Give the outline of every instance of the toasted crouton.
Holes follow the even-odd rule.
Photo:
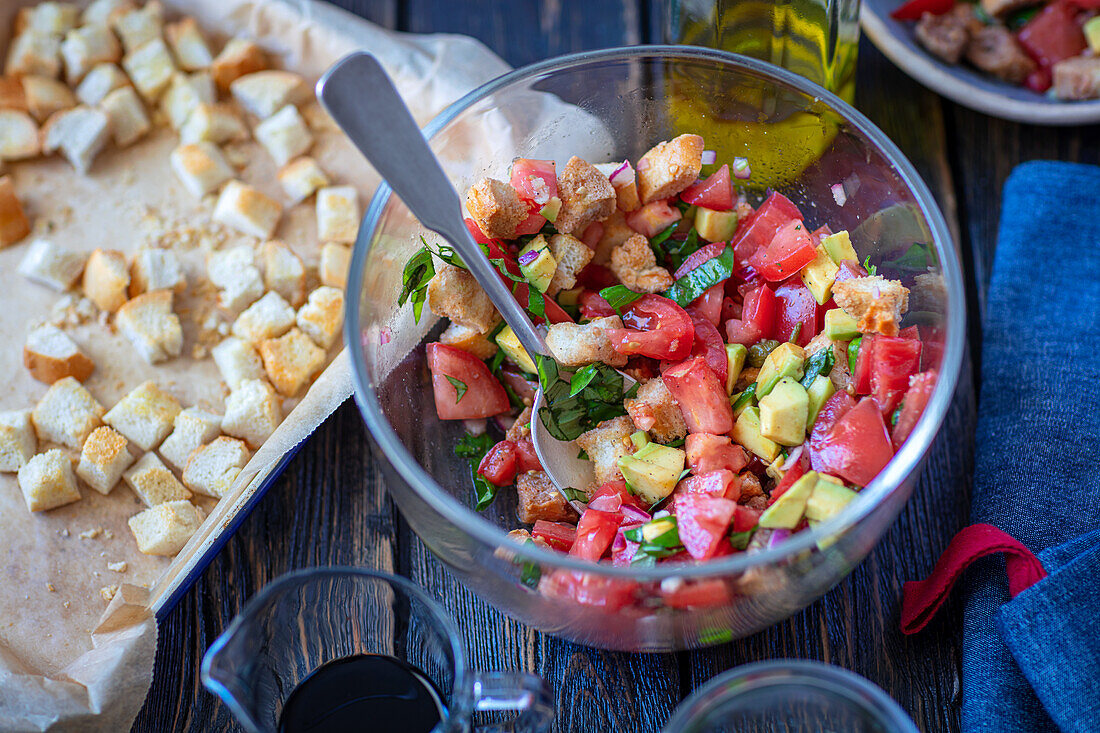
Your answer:
[[[474,328],[455,323],[451,323],[440,336],[440,342],[449,345],[454,346],[470,353],[483,360],[492,357],[498,350],[498,346],[483,333]]]
[[[125,437],[110,427],[102,426],[93,431],[84,443],[76,470],[77,475],[92,488],[104,495],[108,495],[134,460],[127,447],[128,443]]]
[[[22,205],[15,192],[11,176],[0,176],[0,248],[4,248],[22,240],[30,231],[30,224],[24,212]]]
[[[517,516],[520,522],[531,524],[538,520],[553,521],[567,521],[576,519],[576,513],[557,489],[544,471],[528,471],[517,477],[516,484],[518,501]]]
[[[668,198],[679,193],[695,182],[701,172],[704,141],[702,137],[692,134],[683,134],[669,141],[660,143],[650,150],[639,160],[636,171],[640,201],[644,205],[656,200]]]
[[[16,17],[13,29],[15,36],[27,30],[33,30],[56,35],[62,35],[79,24],[80,16],[80,10],[75,4],[66,2],[55,2],[51,0],[31,7],[21,8]]]
[[[473,277],[467,270],[450,265],[443,265],[428,284],[427,299],[429,308],[435,315],[448,318],[454,322],[476,329],[482,333],[488,333],[500,321],[500,317],[488,296]]]
[[[66,377],[54,383],[33,409],[32,420],[39,440],[55,442],[78,451],[90,433],[102,424],[101,420],[105,411],[103,407],[78,381],[71,377]]]
[[[347,276],[350,265],[351,252],[349,247],[341,244],[329,242],[323,245],[321,252],[318,268],[320,279],[323,285],[342,289],[346,287]]]
[[[150,452],[143,455],[123,476],[126,482],[146,506],[152,507],[167,502],[191,499],[192,494],[175,476],[154,453]]]
[[[251,343],[257,344],[264,340],[278,337],[287,332],[295,324],[295,310],[277,292],[268,292],[240,314],[232,326],[232,334]]]
[[[267,119],[286,106],[296,104],[308,98],[311,90],[300,75],[292,72],[279,70],[263,70],[241,76],[230,83],[230,92],[243,109],[261,119]]]
[[[619,316],[609,316],[593,320],[587,324],[563,323],[551,324],[546,337],[546,344],[555,358],[565,366],[577,367],[599,362],[621,367],[626,365],[627,357],[615,351],[606,331],[613,328],[623,328],[623,324]]]
[[[908,290],[899,281],[887,280],[880,276],[870,276],[845,280],[836,282],[833,287],[833,295],[836,302],[846,313],[857,320],[859,330],[864,333],[878,333],[892,337],[898,335],[901,316],[908,308]]]
[[[276,240],[263,243],[260,253],[260,263],[265,285],[268,289],[277,293],[295,307],[301,306],[305,298],[305,268],[300,258],[283,242]]]
[[[172,311],[173,293],[169,290],[157,290],[141,294],[131,299],[118,310],[115,321],[116,328],[127,338],[143,358],[151,364],[179,355],[182,347],[182,330],[178,316]]]
[[[328,286],[321,286],[310,294],[308,302],[299,309],[296,318],[297,326],[319,346],[324,349],[329,348],[339,335],[343,324],[344,304],[344,293],[339,289]],[[494,353],[496,348],[494,343],[493,348]]]
[[[0,109],[9,110],[28,111],[26,96],[21,78],[14,76],[0,76]]]
[[[616,194],[608,178],[592,165],[574,155],[558,175],[558,194],[562,201],[562,205],[554,224],[555,228],[561,233],[579,236],[594,222],[602,221],[611,215],[616,209]]]
[[[256,189],[235,180],[227,184],[219,196],[212,218],[243,233],[263,239],[269,239],[275,231],[282,213],[282,207],[275,201]]]
[[[115,63],[104,62],[97,65],[91,69],[76,88],[76,97],[82,103],[89,106],[94,106],[98,104],[112,91],[130,84],[129,79]]]
[[[291,328],[288,332],[277,338],[264,339],[259,345],[259,351],[268,377],[277,390],[285,396],[292,397],[323,368],[325,360],[325,351],[314,343],[310,338],[297,328]]]
[[[18,266],[18,272],[28,279],[61,292],[68,290],[80,276],[83,270],[86,256],[82,253],[72,252],[65,250],[46,239],[37,239],[31,243]]]
[[[34,120],[27,112],[13,109],[0,109],[0,160],[19,160],[37,156],[41,151],[41,146],[38,127]]]
[[[360,222],[357,192],[353,186],[330,186],[318,190],[316,196],[316,214],[319,239],[323,241],[350,244],[355,242]]]
[[[59,150],[80,174],[86,174],[95,158],[107,143],[111,133],[110,118],[106,112],[101,109],[80,105],[73,108],[56,113],[47,120],[41,131],[43,152],[50,153]]]
[[[35,452],[37,444],[32,422],[30,410],[0,412],[0,471],[7,472],[17,471],[31,459]]]
[[[120,147],[128,146],[149,132],[152,126],[143,104],[132,87],[126,86],[110,92],[101,103],[101,108],[108,114],[112,136],[116,145]]]
[[[221,416],[196,408],[186,408],[176,415],[172,431],[160,446],[159,453],[169,464],[181,471],[185,469],[189,458],[193,451],[217,437],[221,428]]]
[[[248,133],[243,121],[237,113],[226,104],[202,103],[193,109],[179,129],[181,143],[191,143],[205,141],[221,144],[233,140],[247,139]]]
[[[175,252],[169,249],[147,248],[138,251],[134,256],[131,267],[129,293],[132,298],[143,293],[158,290],[171,290],[177,292],[183,291],[186,285],[186,278],[181,264]]]
[[[70,85],[77,85],[91,69],[101,63],[117,63],[121,57],[121,48],[115,36],[105,25],[85,25],[68,32],[60,46],[60,54],[64,60],[67,80]],[[47,74],[48,77],[56,74]]]
[[[668,270],[657,265],[655,256],[646,237],[636,233],[611,252],[610,268],[626,287],[639,293],[657,293],[665,291],[673,284],[674,280]]]
[[[53,449],[37,455],[18,470],[18,481],[29,511],[44,511],[77,501],[81,498],[77,485],[71,459],[60,449]]]
[[[636,429],[629,416],[622,416],[613,419],[600,422],[597,427],[582,434],[576,441],[578,446],[585,451],[594,464],[595,478],[595,485],[599,486],[609,481],[622,478],[618,463],[619,458],[634,452],[630,436]]]
[[[210,66],[212,75],[219,89],[228,91],[233,81],[243,76],[267,69],[269,65],[266,55],[260,47],[252,41],[240,38],[233,38],[227,42],[220,53],[215,57]]]
[[[126,51],[131,52],[148,42],[161,37],[164,20],[163,6],[156,0],[150,0],[141,7],[126,9],[114,14],[111,18],[111,26],[121,40]]]
[[[211,350],[211,354],[224,380],[231,390],[238,389],[243,381],[251,379],[261,379],[265,376],[262,362],[254,347],[248,341],[232,336],[225,339]]]
[[[165,36],[180,67],[189,71],[204,69],[210,66],[213,61],[213,56],[196,20],[191,17],[185,17],[178,21],[167,25],[164,29]]]
[[[292,206],[303,201],[319,189],[329,185],[329,180],[323,171],[314,159],[305,155],[288,163],[279,170],[277,177]]]
[[[602,222],[603,226],[603,231],[596,245],[593,262],[600,265],[605,265],[610,262],[611,254],[614,249],[637,233],[626,223],[624,214],[617,210],[612,215]]]
[[[667,443],[687,436],[687,426],[679,406],[672,396],[660,375],[649,380],[639,387],[636,398],[624,401],[626,408],[635,426],[650,433],[657,442]]]
[[[151,380],[141,384],[124,397],[102,417],[104,422],[117,430],[129,440],[142,449],[148,451],[152,450],[160,444],[172,429],[175,418],[180,412],[182,408],[178,400]]]
[[[103,311],[114,312],[128,300],[127,294],[131,279],[129,266],[123,253],[116,250],[95,249],[89,257],[83,274],[83,290],[85,295]]]
[[[163,40],[157,37],[129,52],[122,60],[122,65],[132,80],[133,84],[145,99],[152,103],[156,101],[169,84],[176,69],[170,54]]]
[[[242,440],[221,436],[193,451],[188,460],[182,476],[184,484],[193,491],[208,496],[220,499],[230,491],[240,471],[247,463],[250,457],[249,449]]]
[[[1100,59],[1096,56],[1085,56],[1081,55],[1061,60],[1053,65],[1052,72],[1053,89],[1056,97],[1063,100],[1076,100],[1095,99],[1100,97]]]
[[[571,289],[576,285],[576,275],[590,263],[594,255],[594,251],[578,239],[566,234],[556,234],[549,239],[549,249],[557,264],[556,270],[547,290],[547,295],[552,296],[561,291]]]
[[[140,552],[144,554],[169,557],[177,555],[199,528],[205,518],[203,510],[184,499],[162,503],[147,509],[130,518],[128,522]]]
[[[54,78],[59,76],[61,69],[61,41],[55,34],[33,29],[29,29],[12,39],[8,52],[4,74],[12,76],[37,75]]]
[[[263,283],[259,269],[255,266],[254,250],[245,244],[230,249],[213,252],[207,257],[207,275],[211,283],[220,289],[219,296],[220,305],[230,311],[239,312],[257,300],[264,292]]]
[[[262,144],[279,166],[284,165],[293,158],[308,152],[313,143],[313,136],[297,109],[292,105],[286,105],[256,126],[254,130],[254,138]]]
[[[84,10],[81,16],[81,25],[93,24],[109,26],[111,19],[118,14],[136,6],[131,0],[93,0]]]
[[[23,77],[22,82],[25,93],[25,98],[28,110],[39,122],[43,122],[51,115],[56,112],[74,107],[78,101],[70,89],[64,84],[55,78],[29,75]]]
[[[216,100],[213,82],[209,75],[201,72],[189,75],[177,71],[172,77],[165,92],[161,95],[159,105],[174,130],[181,131],[193,113],[202,104],[212,105]],[[194,124],[211,123],[212,119],[208,110],[206,120],[200,119]],[[195,135],[195,131],[189,131],[189,135]],[[237,129],[235,134],[241,134],[241,130]]]
[[[228,435],[242,439],[254,448],[258,448],[275,431],[282,419],[280,399],[273,388],[267,382],[260,380],[244,380],[238,389],[232,391],[225,401],[225,413],[222,424],[222,430]]]
[[[63,331],[51,324],[43,324],[29,332],[23,350],[24,365],[36,380],[51,385],[61,379],[71,377],[82,383],[94,371],[94,362],[80,350],[76,343]]]
[[[170,155],[170,163],[173,170],[190,193],[200,198],[234,177],[234,170],[225,159],[220,149],[214,144],[207,142],[180,145]]]
[[[470,215],[484,234],[489,238],[512,239],[516,237],[516,228],[530,215],[527,206],[510,185],[495,179],[485,178],[470,188],[466,195],[465,204]]]

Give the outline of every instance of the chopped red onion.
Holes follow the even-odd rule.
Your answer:
[[[717,158],[717,153],[713,150],[704,150],[701,155],[701,163],[704,165],[710,165],[715,163]]]
[[[768,540],[767,549],[772,549],[790,537],[792,533],[791,530],[785,529],[774,529]]]
[[[539,257],[539,250],[530,250],[520,255],[517,262],[521,265],[527,265],[533,262]]]
[[[383,327],[380,331],[380,335],[379,337],[381,346],[390,342],[392,335],[391,329],[388,327]]]
[[[804,444],[801,444],[790,452],[787,458],[781,466],[781,470],[786,471],[793,467],[800,457],[804,448]]]
[[[631,504],[625,503],[619,508],[624,517],[624,521],[636,521],[640,523],[645,523],[651,520],[651,515],[647,512]]]
[[[735,157],[733,163],[733,168],[735,177],[742,180],[750,179],[751,175],[751,172],[748,159],[743,157]]]
[[[501,431],[506,432],[515,424],[515,418],[505,414],[493,416],[494,422]]]
[[[470,419],[462,421],[467,432],[473,435],[480,435],[485,433],[487,428],[487,420],[483,418],[481,419]]]
[[[834,200],[838,206],[843,207],[848,199],[842,183],[836,183],[830,187]]]
[[[623,177],[621,182],[625,183],[628,182],[625,176],[623,176],[624,171],[630,172],[632,179],[633,169],[628,159],[623,162],[620,166],[619,165],[609,177],[612,184],[616,183],[616,178]]]

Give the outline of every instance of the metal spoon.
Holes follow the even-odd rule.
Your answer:
[[[381,65],[372,55],[360,52],[344,58],[328,71],[317,84],[317,96],[328,112],[421,223],[442,236],[457,252],[530,356],[550,354],[544,340],[465,227],[459,198],[408,109]],[[533,443],[540,462],[558,490],[571,487],[585,489],[592,483],[593,475],[591,463],[577,458],[578,450],[574,443],[558,441],[549,434],[536,415],[545,402],[540,388],[536,393],[532,423]],[[579,511],[583,511],[585,503],[571,499],[562,492],[563,497]]]

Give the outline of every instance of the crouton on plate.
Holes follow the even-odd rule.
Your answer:
[[[319,346],[324,349],[329,348],[337,339],[343,326],[344,308],[344,293],[339,289],[327,286],[321,286],[310,293],[308,302],[299,309],[296,318],[297,326]],[[491,350],[487,347],[479,351],[483,353],[488,352],[483,358],[487,358],[496,352],[496,344],[491,344]],[[452,328],[465,328],[453,323]],[[482,338],[488,344],[488,339]],[[442,337],[444,343],[448,342]]]
[[[117,329],[124,335],[147,362],[154,364],[180,354],[183,339],[182,328],[178,317],[173,311],[173,293],[169,290],[156,290],[139,295],[126,302],[116,314],[115,323]]]
[[[37,449],[37,442],[31,418],[31,410],[0,411],[0,471],[7,472],[17,471],[31,459]]]
[[[564,365],[570,367],[579,367],[598,362],[602,362],[618,367],[626,366],[627,357],[614,349],[606,331],[615,328],[623,328],[622,320],[617,316],[609,316],[592,320],[587,324],[564,323],[551,324],[546,335],[546,344],[555,358]]]
[[[68,334],[52,324],[43,324],[29,332],[23,349],[24,365],[36,380],[51,385],[63,378],[70,377],[82,382],[90,376],[95,366],[91,358],[84,354]]]
[[[183,483],[195,492],[215,498],[221,498],[227,494],[242,469],[247,463],[250,457],[250,451],[242,440],[221,436],[191,453],[183,473]]]
[[[53,384],[39,401],[32,412],[32,420],[39,440],[54,442],[79,451],[84,442],[93,430],[101,425],[105,409],[78,381],[71,377],[66,377]]]
[[[191,499],[192,494],[175,476],[154,453],[149,452],[143,455],[123,476],[126,483],[149,508],[168,502]]]
[[[175,556],[198,529],[205,517],[203,510],[185,500],[179,500],[162,503],[147,509],[129,519],[128,523],[137,543],[140,552],[151,555],[168,556]]]
[[[45,511],[80,500],[81,495],[78,489],[71,459],[61,449],[53,449],[37,455],[18,470],[18,481],[29,511]]]
[[[274,431],[282,420],[282,408],[280,399],[270,384],[262,380],[244,380],[237,389],[232,391],[225,401],[225,413],[222,423],[222,430],[228,435],[243,439],[251,448],[258,448]]]
[[[173,430],[161,444],[158,451],[168,464],[181,471],[185,469],[192,452],[211,441],[219,435],[221,427],[221,416],[193,407],[182,410],[176,415],[173,425]]]
[[[130,267],[123,252],[116,250],[95,249],[90,255],[85,266],[83,276],[83,293],[103,311],[116,312],[128,299],[128,292],[131,280]]]
[[[172,429],[175,418],[180,412],[182,408],[178,400],[151,380],[143,383],[131,391],[104,415],[103,421],[117,430],[129,440],[145,451],[150,451],[160,444]]]
[[[109,426],[100,426],[92,432],[84,443],[76,470],[77,475],[92,488],[104,495],[108,494],[121,479],[124,472],[135,461],[128,449],[128,442],[125,437]]]

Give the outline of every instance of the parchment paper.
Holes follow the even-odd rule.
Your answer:
[[[211,516],[179,556],[171,560],[140,555],[125,521],[144,507],[122,483],[108,497],[82,486],[82,501],[44,513],[29,514],[13,474],[0,476],[0,730],[126,731],[141,706],[151,678],[156,645],[155,609],[169,597],[285,454],[306,437],[352,392],[347,358],[340,353],[297,404],[286,402],[287,418],[245,468],[233,492],[218,503],[199,498]],[[173,132],[163,128],[129,149],[102,152],[88,177],[80,177],[60,158],[8,166],[36,232],[72,249],[116,248],[131,253],[143,246],[171,246],[183,256],[191,284],[196,282],[210,249],[254,240],[208,225],[213,199],[199,201],[185,191],[168,168],[167,154],[177,143]],[[331,6],[306,2],[290,4],[247,0],[165,0],[166,7],[195,15],[216,43],[233,34],[254,38],[278,59],[278,65],[303,73],[311,82],[340,57],[353,50],[368,49],[383,61],[421,124],[461,94],[509,68],[476,40],[455,36],[412,36],[385,31]],[[213,340],[202,325],[211,313],[208,295],[192,288],[176,302],[186,332],[183,356],[156,367],[142,363],[128,342],[97,319],[66,328],[98,366],[85,385],[107,409],[142,380],[154,379],[184,402],[222,413],[224,390],[212,360],[192,358]],[[0,373],[8,385],[0,393],[0,410],[31,408],[46,390],[22,366],[21,347],[29,327],[57,317],[59,294],[26,281],[14,271],[26,248],[25,243],[0,251]],[[333,179],[357,186],[363,211],[379,180],[336,130],[319,134],[312,153]],[[278,233],[311,266],[318,256],[312,200],[285,212]],[[274,166],[260,146],[250,142],[230,152],[245,165],[239,177],[283,202],[273,179]],[[16,9],[32,1],[0,2],[0,38],[7,33]],[[99,589],[116,584],[121,587],[108,606]],[[121,560],[128,566],[121,574],[106,567]],[[228,324],[231,315],[212,313]]]

